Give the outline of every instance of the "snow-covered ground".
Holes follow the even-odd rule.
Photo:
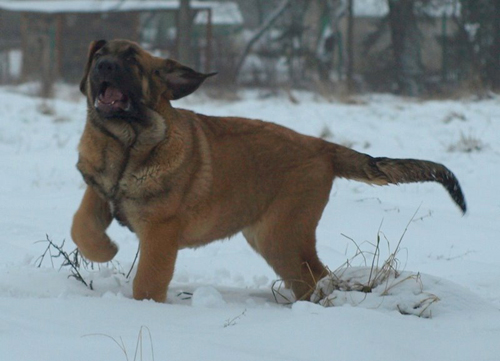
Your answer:
[[[82,270],[82,276],[93,285],[93,291],[72,277],[68,267],[59,268],[63,259],[46,257],[38,269],[39,256],[47,249],[46,234],[69,253],[74,247],[69,234],[71,219],[85,187],[76,167],[77,145],[85,120],[85,103],[74,88],[60,86],[57,99],[46,102],[28,95],[30,87],[0,88],[0,359],[5,361],[82,360],[256,360],[305,361],[358,360],[383,361],[438,360],[443,361],[500,360],[500,99],[420,102],[382,95],[365,96],[356,104],[329,103],[308,93],[293,93],[300,103],[291,103],[287,97],[261,97],[259,92],[241,92],[239,101],[225,102],[200,95],[178,102],[178,106],[213,115],[237,115],[269,120],[311,135],[329,134],[330,139],[375,156],[422,158],[444,163],[456,174],[466,195],[469,211],[464,218],[442,187],[436,184],[375,187],[337,179],[317,233],[319,256],[333,271],[349,261],[351,268],[338,271],[352,284],[367,278],[372,261],[369,254],[380,235],[380,267],[398,243],[408,225],[397,254],[400,279],[391,278],[368,294],[348,289],[337,289],[323,305],[300,301],[292,305],[277,303],[270,287],[277,276],[240,236],[196,250],[181,251],[166,305],[131,300],[131,281],[125,277],[137,251],[137,238],[114,223],[108,232],[121,248],[115,263],[93,270]]]

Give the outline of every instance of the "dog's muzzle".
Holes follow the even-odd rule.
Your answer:
[[[130,95],[121,86],[117,84],[122,82],[121,80],[128,78],[121,67],[118,61],[106,57],[96,61],[92,77],[95,85],[96,83],[94,105],[95,109],[107,117],[120,116],[125,115],[132,110],[132,103]]]
[[[124,112],[128,112],[132,109],[131,102],[129,96],[125,94],[118,88],[114,86],[107,82],[103,82],[101,86],[97,96],[94,102],[94,107],[101,112],[108,114],[109,113]]]

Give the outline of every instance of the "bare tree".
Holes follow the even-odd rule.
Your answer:
[[[239,75],[241,69],[245,61],[253,46],[272,26],[276,21],[285,11],[291,4],[292,0],[283,0],[279,5],[260,26],[256,29],[251,37],[245,46],[239,57],[234,70],[233,77],[233,81],[236,81]]]
[[[399,91],[403,94],[410,96],[416,96],[420,94],[422,89],[422,83],[423,67],[420,54],[421,40],[414,6],[415,0],[389,0],[389,22],[391,34],[392,47],[396,70],[396,74]]]
[[[334,58],[336,48],[339,44],[340,34],[339,24],[341,19],[345,14],[347,9],[347,2],[344,0],[310,0],[302,3],[302,9],[297,5],[298,14],[295,14],[296,20],[295,29],[301,32],[295,35],[298,38],[296,42],[300,47],[296,52],[306,60],[302,62],[302,75],[308,72],[314,82],[322,88],[329,86],[335,61]]]
[[[500,90],[500,1],[496,0],[494,3],[493,19],[497,19],[494,22],[494,28],[493,32],[494,36],[493,44],[491,50],[492,57],[493,59],[492,64],[492,68],[493,72],[492,77],[493,86],[496,90]]]
[[[453,20],[458,29],[457,33],[447,40],[451,42],[452,58],[459,67],[460,74],[462,78],[470,82],[470,86],[476,87],[476,90],[485,90],[489,89],[500,90],[500,20],[500,2],[496,0],[450,0],[456,9],[460,7],[460,11],[454,11],[452,15]]]
[[[353,5],[354,0],[348,0],[348,18],[347,41],[347,51],[348,55],[347,72],[347,88],[349,93],[352,93],[354,89],[353,72],[354,74],[354,9]]]

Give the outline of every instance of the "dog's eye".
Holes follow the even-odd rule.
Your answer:
[[[124,60],[128,63],[134,64],[137,63],[136,59],[134,57],[130,56],[128,57]]]
[[[154,72],[153,72],[155,76],[160,76],[160,71],[158,70],[154,70]]]
[[[103,55],[100,53],[95,53],[94,55],[94,59],[97,59],[101,57]]]

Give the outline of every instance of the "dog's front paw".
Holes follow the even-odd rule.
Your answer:
[[[109,243],[100,245],[87,255],[82,252],[86,258],[94,262],[98,262],[102,263],[111,261],[114,258],[118,251],[118,246],[114,242],[110,241]]]
[[[106,236],[107,239],[103,242],[102,240],[95,242],[88,242],[84,243],[80,242],[76,242],[79,250],[84,257],[89,260],[93,262],[105,263],[110,261],[114,258],[118,251],[118,246],[113,242]]]

